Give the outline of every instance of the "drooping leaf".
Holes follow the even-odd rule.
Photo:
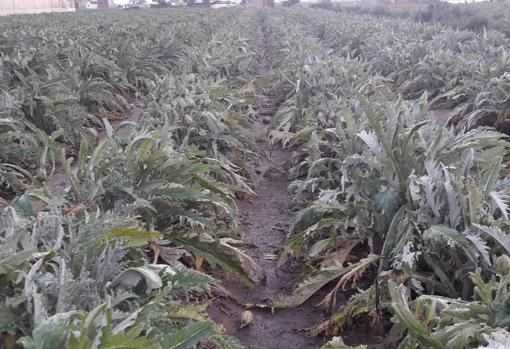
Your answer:
[[[201,322],[188,325],[179,330],[163,339],[161,345],[163,348],[174,349],[188,349],[193,347],[213,333],[214,329],[214,324],[209,321],[205,322]]]
[[[161,288],[163,284],[161,279],[163,275],[167,274],[170,275],[175,275],[175,271],[171,269],[168,265],[161,265],[154,264],[150,265],[146,265],[141,267],[132,267],[125,270],[120,273],[113,281],[113,285],[119,284],[128,287],[133,287],[137,285],[142,279],[145,281],[148,291]]]
[[[218,265],[227,272],[233,273],[240,278],[242,282],[249,286],[252,285],[249,275],[247,273],[238,262],[224,252],[222,252],[219,243],[215,242],[202,242],[197,239],[190,239],[179,236],[169,236],[169,239],[198,255],[204,257],[207,261],[213,265]]]
[[[153,239],[157,239],[162,237],[162,233],[155,231],[147,231],[143,229],[136,227],[123,227],[113,231],[109,231],[105,233],[105,239],[108,241],[121,241],[126,243],[130,246],[142,246],[147,245],[149,240]]]

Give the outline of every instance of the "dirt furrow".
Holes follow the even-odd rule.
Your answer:
[[[320,310],[315,307],[317,300],[313,299],[299,307],[294,309],[277,310],[273,315],[270,309],[251,308],[254,318],[252,325],[239,330],[240,315],[243,310],[243,304],[263,304],[279,294],[290,293],[294,285],[299,279],[301,271],[298,264],[277,269],[277,259],[285,241],[286,232],[295,212],[300,208],[298,203],[293,203],[287,192],[288,180],[285,173],[274,169],[271,164],[260,162],[256,169],[259,175],[253,186],[257,196],[253,198],[237,202],[243,225],[245,245],[244,250],[264,269],[266,276],[265,282],[255,284],[253,288],[247,288],[233,277],[221,277],[224,285],[232,295],[233,299],[217,299],[209,309],[210,316],[225,328],[226,333],[237,338],[246,346],[253,349],[300,349],[320,347],[321,339],[310,336],[305,330],[323,319]],[[276,146],[271,146],[266,139],[268,128],[268,121],[273,111],[273,92],[268,88],[256,104],[257,116],[248,129],[248,134],[261,148],[272,161],[286,168],[292,156],[292,151]],[[264,55],[264,38],[259,30],[260,66],[260,76],[271,74],[271,68]]]

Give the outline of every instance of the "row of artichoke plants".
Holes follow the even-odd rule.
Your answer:
[[[488,67],[505,58],[507,42],[495,33],[479,36],[437,27],[390,21],[373,17],[341,16],[321,11],[305,11],[299,8],[288,12],[266,12],[262,15],[268,39],[268,50],[279,74],[277,101],[280,105],[269,136],[271,140],[295,149],[294,166],[288,173],[293,181],[289,189],[296,195],[313,195],[314,201],[298,214],[290,228],[287,247],[279,259],[282,265],[293,257],[305,260],[304,276],[292,294],[272,299],[273,308],[297,307],[326,286],[329,291],[318,305],[332,312],[330,319],[313,328],[315,334],[338,335],[347,327],[366,322],[374,329],[383,326],[386,337],[381,346],[407,348],[451,348],[504,347],[510,337],[507,309],[510,247],[508,209],[509,179],[504,176],[505,158],[509,144],[506,136],[489,127],[448,126],[447,121],[432,117],[430,109],[438,103],[453,100],[467,111],[466,103],[475,112],[485,106],[472,104],[480,89],[467,93],[464,81],[474,84],[472,76],[462,71],[462,65],[456,70],[457,80],[441,71],[424,75],[439,80],[439,87],[421,86],[414,95],[402,94],[402,85],[420,75],[424,59],[412,51],[425,44],[429,55],[475,56],[486,59]],[[447,47],[446,37],[471,36],[466,46]],[[339,291],[352,293],[349,301],[337,304]],[[341,338],[335,338],[326,348],[346,348]],[[494,76],[487,74],[478,78],[488,86]],[[453,97],[458,90],[467,97],[457,100]],[[388,53],[383,59],[374,55]]]
[[[491,126],[507,134],[508,102],[506,96],[510,90],[510,77],[508,73],[510,41],[502,33],[495,31],[485,31],[482,35],[467,31],[461,31],[445,27],[428,25],[402,20],[396,21],[368,16],[360,16],[347,20],[348,14],[338,15],[323,13],[319,21],[306,21],[306,32],[320,39],[326,49],[342,56],[359,57],[368,63],[373,71],[389,79],[388,83],[406,99],[417,99],[426,91],[433,108],[448,109],[453,123],[461,127],[470,127],[482,125]],[[305,22],[302,16],[306,13],[299,13],[297,20]]]
[[[0,227],[0,346],[7,348],[191,348],[202,342],[222,348],[240,348],[238,342],[227,336],[206,316],[207,299],[216,289],[216,280],[199,270],[210,264],[235,274],[248,285],[260,278],[261,270],[241,251],[231,244],[237,229],[235,196],[253,194],[249,184],[252,171],[248,162],[261,155],[242,132],[243,126],[252,113],[251,106],[256,90],[252,83],[258,67],[255,37],[255,12],[228,9],[223,11],[183,10],[93,13],[9,17],[2,21],[0,39],[0,189],[2,210]],[[224,26],[226,21],[239,29],[234,33]]]

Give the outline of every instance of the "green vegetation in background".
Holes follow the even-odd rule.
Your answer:
[[[440,2],[433,4],[407,4],[373,5],[338,6],[329,8],[341,12],[348,12],[360,14],[370,14],[378,16],[385,16],[393,18],[410,19],[424,23],[431,22],[435,22],[463,30],[470,30],[481,32],[485,29],[497,30],[503,32],[506,36],[510,36],[510,2],[506,0],[499,1],[459,4],[452,4],[445,2]]]

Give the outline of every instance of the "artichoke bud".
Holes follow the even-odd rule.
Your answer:
[[[510,271],[510,257],[506,255],[501,255],[496,261],[496,271],[500,274],[508,274]]]
[[[188,126],[190,126],[192,124],[193,120],[190,115],[186,114],[184,117],[184,124]]]

